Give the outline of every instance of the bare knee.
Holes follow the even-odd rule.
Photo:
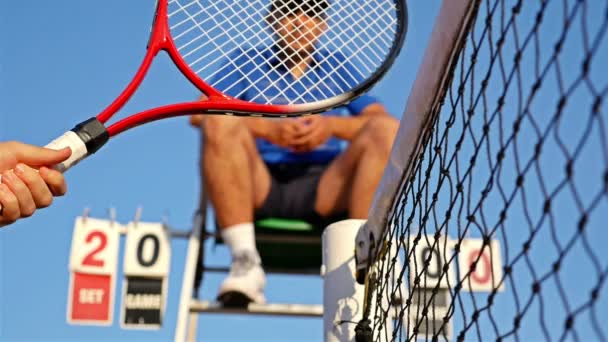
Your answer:
[[[203,120],[202,127],[206,143],[213,145],[227,145],[228,140],[234,143],[235,139],[242,135],[245,131],[246,127],[242,121],[243,118],[216,115],[209,115]]]
[[[200,160],[201,168],[210,172],[216,167],[219,161],[218,157],[225,161],[229,159],[234,162],[234,158],[241,158],[239,162],[243,162],[242,155],[239,151],[245,151],[245,158],[249,158],[250,155],[255,148],[253,139],[249,133],[246,124],[242,122],[243,118],[211,115],[205,118],[202,124],[203,156]]]
[[[366,146],[373,149],[378,153],[389,155],[397,133],[399,125],[399,121],[393,117],[384,116],[380,117],[374,117],[368,120],[361,130],[360,137],[364,141]]]

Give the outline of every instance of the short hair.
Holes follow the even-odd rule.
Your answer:
[[[270,10],[271,15],[276,18],[277,11],[282,16],[292,13],[302,12],[306,15],[313,18],[318,17],[325,18],[327,8],[329,7],[329,0],[273,0]]]

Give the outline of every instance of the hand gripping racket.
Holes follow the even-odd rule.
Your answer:
[[[127,130],[151,121],[184,115],[207,114],[272,117],[299,116],[323,112],[347,103],[368,90],[386,73],[401,50],[407,27],[407,12],[404,0],[157,0],[153,22],[145,56],[133,79],[116,99],[98,115],[82,122],[49,144],[49,148],[60,149],[67,146],[72,150],[72,157],[54,168],[63,172],[97,151],[110,139]],[[118,112],[138,89],[155,57],[161,51],[165,51],[182,74],[205,95],[206,100],[168,105],[139,112],[106,127],[110,118]]]

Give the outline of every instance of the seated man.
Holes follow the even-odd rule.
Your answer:
[[[272,217],[304,219],[321,225],[343,218],[366,218],[373,196],[386,164],[398,126],[398,121],[387,113],[383,105],[371,95],[363,95],[342,108],[324,114],[291,119],[274,119],[195,115],[190,118],[191,125],[202,128],[204,140],[201,172],[221,230],[221,234],[232,255],[231,272],[220,287],[218,299],[226,305],[244,305],[250,302],[264,303],[265,276],[256,247],[254,235],[255,218]],[[296,60],[299,49],[315,49],[310,37],[319,37],[318,32],[306,32],[323,26],[324,15],[303,10],[313,8],[324,10],[328,7],[327,0],[298,0],[299,5],[289,5],[290,0],[274,0],[270,11],[286,11],[277,24],[283,29],[274,28],[280,36],[276,44],[289,56],[289,68],[280,68],[275,70],[299,78],[309,69],[312,60]],[[293,35],[285,32],[284,27],[298,27],[299,35]],[[246,100],[258,95],[245,92],[240,98]],[[331,82],[313,85],[317,87],[332,87]],[[270,69],[272,65],[261,65],[257,68]]]

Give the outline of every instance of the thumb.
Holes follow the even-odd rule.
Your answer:
[[[38,166],[53,165],[61,162],[69,158],[72,152],[70,148],[67,147],[60,150],[57,150],[20,143],[15,146],[15,150],[14,152],[18,162],[24,163],[29,166]]]
[[[307,116],[299,117],[298,119],[301,124],[308,125],[314,122],[315,119],[314,116],[310,115],[312,116]]]

